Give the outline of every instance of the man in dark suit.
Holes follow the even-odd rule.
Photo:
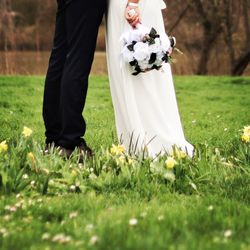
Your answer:
[[[82,156],[86,155],[91,156],[93,151],[87,145],[83,137],[86,130],[86,125],[82,113],[84,108],[88,86],[88,79],[93,60],[97,37],[99,27],[106,9],[106,0],[57,0],[58,8],[56,20],[56,27],[55,31],[54,42],[45,83],[43,110],[43,115],[46,131],[46,149],[53,145],[59,148],[63,156],[69,157],[76,148],[80,151]]]

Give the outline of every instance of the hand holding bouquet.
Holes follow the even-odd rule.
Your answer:
[[[131,66],[133,71],[132,75],[137,75],[141,73],[147,72],[155,69],[158,70],[163,67],[163,63],[171,63],[171,55],[172,51],[176,44],[176,41],[174,37],[169,37],[165,34],[159,34],[153,27],[151,30],[144,26],[140,24],[133,30],[131,30],[122,35],[123,48],[122,51],[122,60],[127,63]]]

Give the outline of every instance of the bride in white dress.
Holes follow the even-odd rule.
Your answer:
[[[118,138],[127,150],[135,146],[139,151],[146,147],[149,153],[152,157],[162,152],[171,153],[174,145],[180,148],[191,156],[193,155],[193,146],[187,142],[184,135],[177,104],[170,65],[165,63],[162,71],[151,71],[147,73],[142,73],[136,76],[131,75],[131,70],[129,66],[121,62],[120,56],[122,48],[122,44],[120,40],[122,34],[132,28],[124,16],[124,12],[127,4],[127,0],[109,0],[107,16],[107,34],[106,36],[109,77],[112,99],[115,112],[115,118]],[[139,6],[142,24],[150,28],[153,27],[160,33],[165,32],[164,22],[161,10],[166,7],[163,0],[139,0]]]

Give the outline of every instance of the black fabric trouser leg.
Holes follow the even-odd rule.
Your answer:
[[[86,130],[86,125],[82,114],[85,104],[88,86],[88,79],[93,59],[95,49],[98,30],[100,24],[106,7],[106,0],[94,0],[88,1],[74,0],[67,5],[65,5],[65,0],[59,0],[57,1],[66,7],[61,10],[62,17],[58,14],[56,31],[55,38],[55,44],[58,37],[62,36],[60,40],[61,46],[54,46],[51,57],[45,86],[44,109],[44,116],[46,131],[47,141],[55,139],[57,144],[67,148],[73,148],[81,143]],[[60,17],[65,22],[60,25]]]
[[[66,33],[66,21],[65,4],[63,0],[58,0],[58,9],[56,19],[56,25],[54,39],[53,47],[49,62],[49,65],[46,77],[45,84],[43,103],[43,117],[46,129],[45,133],[46,139],[46,143],[50,143],[55,142],[56,144],[59,139],[61,128],[60,102],[61,81],[65,62],[68,49]]]

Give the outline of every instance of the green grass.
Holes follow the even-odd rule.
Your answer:
[[[0,142],[7,139],[9,146],[8,155],[0,155],[0,173],[6,173],[13,185],[4,189],[0,184],[0,249],[7,249],[189,249],[250,249],[250,207],[250,164],[249,146],[240,142],[241,129],[250,123],[250,78],[210,77],[175,77],[176,91],[181,115],[186,136],[197,148],[197,157],[193,160],[183,160],[176,168],[176,183],[167,182],[161,175],[149,174],[149,168],[152,162],[137,158],[134,166],[128,170],[124,165],[121,169],[115,164],[116,160],[100,149],[110,147],[113,142],[117,143],[112,106],[107,78],[92,76],[85,113],[88,128],[86,136],[87,141],[96,151],[97,156],[93,163],[87,161],[85,170],[80,172],[76,159],[66,162],[55,154],[44,156],[38,151],[43,142],[44,131],[41,113],[43,86],[43,77],[0,77]],[[26,161],[26,154],[31,150],[35,153],[38,174],[32,173],[32,163]],[[30,183],[20,179],[25,171],[41,185],[35,188],[31,187]],[[33,129],[32,139],[19,139],[24,125]],[[69,186],[79,181],[81,194],[69,193]],[[66,182],[55,185],[49,184],[44,195],[41,194],[49,178]],[[120,172],[118,176],[103,170],[105,164]],[[65,234],[60,238],[70,242],[60,243],[53,238],[59,234]],[[136,218],[138,223],[134,226],[128,225],[131,218]],[[93,178],[86,171],[92,168],[97,177]],[[47,179],[42,169],[48,169],[51,173]],[[95,245],[90,239],[96,235],[98,239]],[[73,170],[79,172],[78,177],[72,177]],[[16,198],[16,193],[21,193]],[[195,188],[191,184],[195,184]]]

